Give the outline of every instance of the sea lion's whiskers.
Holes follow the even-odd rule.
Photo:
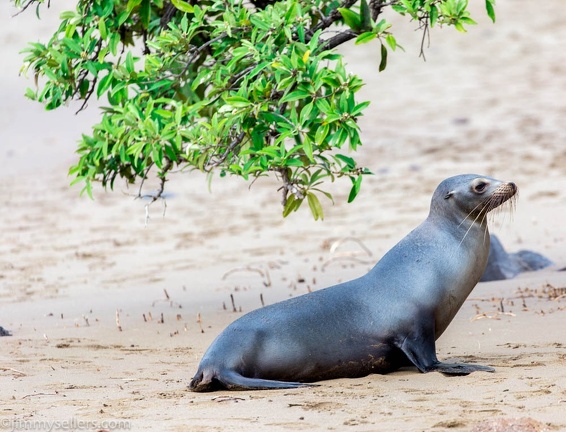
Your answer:
[[[509,208],[510,221],[511,221],[515,211],[517,198],[517,193],[509,197],[507,192],[506,194],[499,193],[496,198],[497,202],[492,206],[493,212],[490,213],[490,219],[494,224],[500,213],[506,214],[504,205]],[[504,217],[501,223],[502,227],[504,223]]]
[[[466,238],[468,234],[478,219],[482,214],[481,210],[476,217],[474,219],[466,231],[466,232],[460,241],[460,244],[457,246],[462,246],[462,244]],[[473,212],[476,209],[482,204],[480,203],[471,210],[466,216],[462,222],[460,222],[460,225],[457,226],[460,227],[464,222]]]
[[[491,210],[499,208],[501,204],[505,202],[508,198],[500,193],[496,191],[485,200],[481,202],[477,205],[468,213],[464,219],[458,226],[458,227],[462,225],[469,217],[473,213],[479,208],[477,215],[471,223],[465,234],[460,242],[460,246],[467,236],[471,229],[474,223],[481,217],[481,222],[482,224],[486,221],[487,217]],[[488,232],[487,224],[485,224],[484,233],[484,243]]]
[[[458,229],[468,218],[478,207],[482,205],[481,201],[480,203],[471,210],[460,223],[457,227]],[[474,221],[475,223],[475,220]]]
[[[484,245],[486,243],[486,239],[489,239],[489,232],[488,225],[486,222],[484,225],[484,236],[483,241]],[[485,215],[484,218],[486,217]]]

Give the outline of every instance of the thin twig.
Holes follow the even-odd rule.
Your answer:
[[[120,318],[119,311],[120,310],[116,309],[116,324],[119,331],[121,332],[123,331],[120,322]]]
[[[423,29],[423,34],[421,42],[420,52],[419,57],[422,57],[424,61],[426,61],[426,57],[424,51],[425,40],[427,39],[427,34],[428,36],[428,45],[430,45],[430,35],[428,21],[428,14],[426,14],[424,18],[420,22],[420,29]]]
[[[10,371],[18,374],[22,376],[27,376],[27,374],[23,372],[13,368],[5,367],[0,367],[0,370],[5,371]]]
[[[207,164],[207,171],[218,166],[224,162],[227,158],[229,154],[235,150],[235,148],[239,146],[242,142],[245,136],[245,132],[242,131],[232,140],[224,152],[217,160],[213,161],[209,161]]]

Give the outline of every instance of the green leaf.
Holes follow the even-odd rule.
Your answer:
[[[309,136],[305,136],[303,142],[303,150],[305,154],[311,163],[315,162],[314,161],[313,156],[313,152],[312,141],[307,137]]]
[[[392,34],[388,34],[386,37],[386,42],[390,47],[393,51],[395,51],[397,47],[397,42],[395,38]]]
[[[477,22],[472,19],[468,17],[461,17],[459,21],[462,23],[464,23],[470,25],[477,25]]]
[[[371,32],[365,32],[356,37],[355,43],[356,45],[363,44],[369,42],[377,37],[376,33],[369,31]]]
[[[117,23],[119,27],[122,26],[129,17],[130,16],[130,12],[128,9],[124,9],[118,16],[118,21]],[[117,33],[114,34],[118,37],[119,40],[120,35]]]
[[[225,98],[226,103],[235,108],[242,108],[251,105],[251,102],[247,99],[243,97],[239,96],[232,96]]]
[[[336,154],[335,157],[340,160],[346,164],[349,170],[351,170],[355,169],[356,165],[356,163],[353,158],[340,154]]]
[[[303,107],[300,112],[299,122],[301,125],[305,125],[306,123],[310,121],[310,115],[312,111],[314,106],[313,102],[310,102]]]
[[[250,15],[250,22],[256,27],[260,29],[265,31],[269,31],[270,29],[270,24],[263,19],[258,18],[256,15],[252,15],[251,17]]]
[[[126,10],[130,13],[132,12],[134,8],[138,6],[141,2],[141,0],[128,0],[128,2],[126,6]]]
[[[300,206],[301,205],[303,200],[301,199],[297,199],[294,194],[290,194],[287,198],[287,200],[283,210],[283,217],[287,217],[291,212],[297,211]]]
[[[133,71],[134,73],[134,59],[131,51],[128,51],[127,56],[126,54],[125,67],[127,72],[131,74]]]
[[[389,29],[392,25],[384,19],[381,19],[376,25],[374,29],[374,30],[377,34],[381,34],[382,33]]]
[[[285,166],[290,167],[303,167],[304,165],[304,163],[299,159],[293,158],[291,159],[287,159],[285,162]]]
[[[307,196],[307,200],[312,214],[315,220],[321,219],[322,221],[324,218],[324,216],[322,207],[318,198],[314,193],[308,191]]]
[[[381,44],[381,59],[379,67],[379,72],[381,72],[386,68],[387,62],[387,49],[384,44]]]
[[[361,0],[360,7],[360,15],[361,25],[362,29],[367,31],[371,29],[372,25],[371,11],[366,0]]]
[[[28,87],[25,91],[25,96],[30,99],[33,100],[37,99],[36,98],[36,92],[32,89]]]
[[[366,107],[370,105],[370,101],[365,101],[355,105],[355,107],[351,110],[350,114],[353,116],[356,116],[360,114]]]
[[[281,98],[280,103],[291,102],[303,99],[310,96],[310,93],[303,90],[297,90],[295,91],[290,93]]]
[[[430,27],[434,27],[438,19],[438,10],[436,6],[435,4],[431,5],[431,9],[429,13],[430,24],[432,26]]]
[[[455,27],[457,31],[462,32],[467,32],[467,31],[460,22],[456,22],[455,24],[454,22],[454,27]]]
[[[109,73],[100,80],[98,84],[96,93],[98,98],[105,92],[106,92],[112,83],[112,73]]]
[[[285,22],[286,24],[290,24],[294,21],[298,14],[299,10],[299,6],[297,2],[295,0],[288,9],[284,17]]]
[[[355,181],[354,181],[352,177],[353,185],[350,191],[350,193],[348,199],[348,203],[350,203],[355,199],[359,192],[361,185],[362,179],[362,175],[358,175]]]
[[[326,99],[318,98],[315,101],[315,105],[321,113],[327,114],[330,109],[330,105]]]
[[[68,20],[76,17],[77,16],[77,12],[75,11],[68,10],[66,11],[62,11],[59,16],[60,19],[63,20]]]
[[[104,19],[100,19],[98,25],[100,35],[102,39],[106,39],[107,35],[107,30],[106,26],[105,21]]]
[[[391,6],[393,10],[402,15],[406,15],[404,14],[407,13],[407,9],[405,5],[399,4],[394,4]]]
[[[171,0],[171,2],[175,7],[183,12],[188,13],[193,13],[194,9],[192,5],[185,1],[179,0]]]
[[[80,44],[74,40],[72,39],[66,38],[62,41],[64,45],[65,45],[74,53],[79,55],[81,54],[83,50]]]
[[[329,132],[330,126],[327,124],[323,124],[325,125],[320,125],[317,129],[315,135],[315,143],[320,146],[322,144],[323,144]]]
[[[338,10],[342,16],[346,25],[352,29],[353,31],[358,32],[362,30],[362,24],[361,17],[357,14],[351,10],[346,8],[338,8]]]
[[[495,0],[485,0],[485,7],[488,15],[491,19],[494,24],[496,20],[495,12],[494,8]]]
[[[139,14],[140,18],[143,28],[147,30],[149,27],[151,12],[151,4],[150,0],[142,0],[141,3]]]

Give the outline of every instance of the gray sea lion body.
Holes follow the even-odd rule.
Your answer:
[[[551,260],[536,252],[527,250],[523,250],[513,253],[507,253],[499,239],[494,235],[490,235],[490,250],[488,260],[485,271],[479,282],[495,281],[513,278],[519,274],[525,272],[541,270],[554,264]]]
[[[190,385],[192,391],[207,391],[219,389],[268,389],[301,387],[305,383],[334,378],[363,376],[373,373],[387,373],[413,363],[421,372],[438,371],[449,374],[464,375],[478,370],[493,371],[490,367],[466,364],[450,364],[439,362],[436,356],[435,341],[445,330],[483,273],[488,257],[490,245],[485,214],[516,193],[516,185],[477,175],[464,175],[445,179],[434,193],[428,218],[383,256],[369,273],[357,279],[268,306],[248,313],[229,325],[215,340],[205,354]],[[474,191],[478,185],[484,189]]]

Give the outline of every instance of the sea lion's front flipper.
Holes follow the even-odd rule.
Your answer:
[[[433,327],[425,328],[422,324],[424,323],[419,323],[418,328],[408,335],[396,345],[400,348],[407,357],[421,372],[425,373],[433,370],[434,366],[440,363],[436,356],[434,334]]]
[[[450,363],[438,362],[429,370],[440,372],[447,375],[467,375],[473,372],[479,371],[484,372],[495,372],[494,368],[487,366],[473,364],[461,363]]]
[[[435,350],[434,331],[421,331],[415,334],[407,336],[399,346],[399,347],[413,364],[423,373],[435,371],[448,375],[467,375],[473,372],[479,371],[486,372],[495,372],[495,369],[487,366],[463,363],[446,363],[438,361]]]

